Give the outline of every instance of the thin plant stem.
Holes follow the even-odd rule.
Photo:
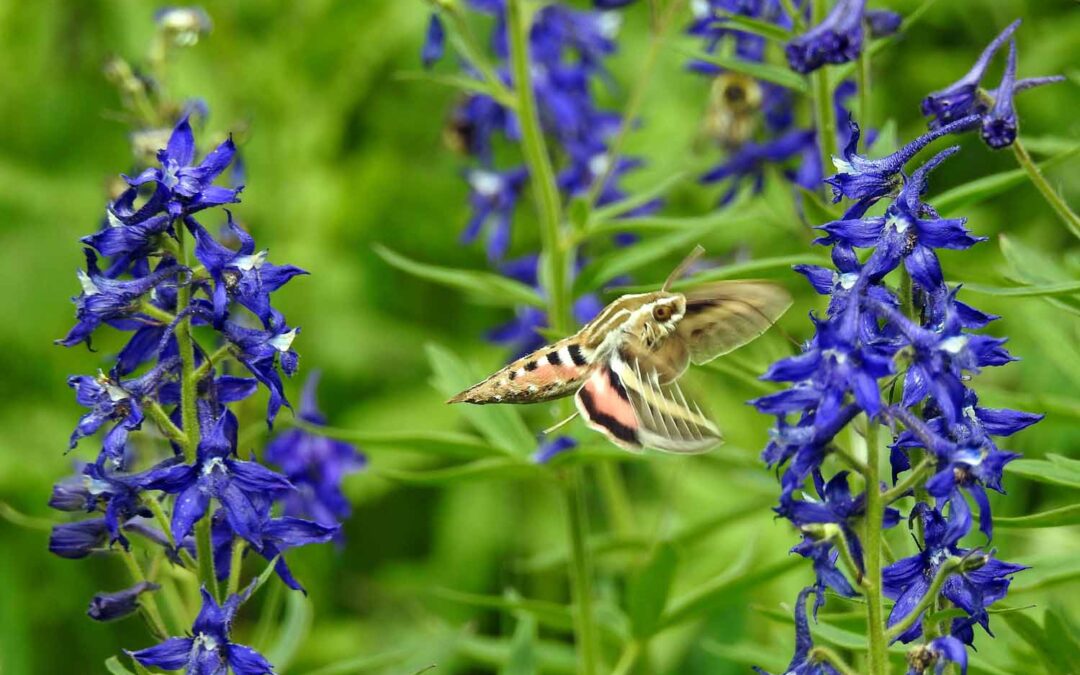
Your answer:
[[[891,488],[882,493],[882,500],[887,505],[901,498],[908,492],[916,488],[933,470],[935,463],[932,458],[926,457],[910,472],[908,476]]]
[[[246,543],[241,537],[234,537],[232,544],[232,548],[230,566],[225,597],[227,598],[237,593],[239,588],[243,556]]]
[[[586,545],[587,531],[587,514],[584,497],[582,467],[572,467],[570,471],[569,479],[563,489],[569,522],[571,553],[571,574],[574,591],[574,600],[576,608],[575,629],[578,645],[581,673],[585,675],[594,675],[596,671],[597,648],[596,631],[593,622],[591,587],[591,564],[589,552]]]
[[[814,108],[814,116],[821,162],[822,174],[829,175],[832,164],[832,158],[836,153],[836,122],[831,89],[827,69],[822,67],[810,74],[812,96]],[[827,3],[823,0],[816,0],[813,4],[813,24],[819,23],[825,18],[827,11]]]
[[[154,401],[150,401],[144,408],[148,415],[155,423],[160,431],[170,440],[183,447],[187,445],[188,440],[185,433],[173,423],[169,416],[158,402]]]
[[[165,573],[159,580],[161,587],[160,593],[163,601],[164,610],[168,619],[166,623],[170,635],[180,635],[190,628],[193,619],[187,615],[187,608],[177,588],[175,579]]]
[[[632,639],[626,645],[616,665],[612,671],[612,675],[630,675],[632,672],[642,652],[642,645],[637,639]]]
[[[177,549],[181,560],[187,568],[194,573],[198,570],[196,561],[186,549],[182,547],[177,547],[175,539],[172,533],[170,522],[159,501],[153,498],[143,499],[143,504],[147,506],[152,513],[155,520],[172,548]]]
[[[785,12],[792,20],[792,22],[795,32],[802,32],[805,27],[805,22],[802,13],[796,8],[791,0],[781,0],[781,4]]]
[[[196,399],[197,395],[197,381],[194,374],[194,339],[191,332],[191,318],[188,316],[179,322],[175,332],[181,360],[181,415],[183,431],[186,439],[183,449],[185,461],[193,464],[196,460],[198,442],[200,438]],[[183,313],[191,302],[191,284],[179,284],[177,291],[177,314]],[[181,262],[187,263],[187,251],[184,226],[178,223],[175,229]]]
[[[871,56],[868,50],[864,49],[860,54],[857,61],[857,82],[859,110],[859,123],[862,128],[867,129],[871,128],[871,98],[870,94],[871,88]]]
[[[850,551],[849,545],[846,536],[841,529],[837,536],[838,541],[836,542],[839,556],[844,566],[855,581],[857,585],[862,586],[863,575]]]
[[[1065,201],[1049,183],[1022,143],[1018,136],[1012,144],[1013,151],[1019,164],[1026,172],[1031,181],[1068,228],[1073,235],[1080,239],[1080,216],[1073,212]]]
[[[885,638],[882,590],[882,545],[884,505],[880,488],[880,460],[879,425],[868,418],[866,436],[867,457],[865,479],[866,501],[865,533],[863,543],[865,568],[862,583],[867,601],[868,645],[868,663],[869,675],[887,675],[889,664],[886,650],[888,644]]]
[[[832,649],[822,646],[816,646],[811,651],[811,659],[818,662],[826,662],[839,672],[842,675],[857,675],[857,672],[850,666],[837,654]]]
[[[260,617],[253,635],[252,644],[258,649],[264,649],[269,646],[271,632],[277,622],[277,618],[286,588],[280,580],[272,578],[268,581],[270,587],[264,603],[260,609]]]
[[[631,503],[617,465],[611,462],[601,462],[596,467],[598,483],[606,504],[616,533],[621,536],[630,536],[634,534],[635,528],[635,519]]]
[[[138,602],[140,611],[152,633],[160,639],[168,638],[168,633],[158,608],[156,600],[152,592],[142,594]],[[147,580],[138,562],[131,551],[121,548],[121,556],[134,583],[141,583]]]
[[[196,382],[205,377],[216,364],[228,357],[231,353],[231,349],[229,344],[225,344],[212,353],[207,358],[194,372]]]
[[[209,509],[204,517],[197,522],[195,528],[196,557],[198,565],[198,576],[201,583],[214,597],[220,599],[220,593],[217,582],[214,568],[213,551],[211,532],[211,514]]]
[[[561,334],[568,333],[571,328],[568,261],[561,232],[561,201],[554,172],[540,122],[535,94],[531,79],[528,37],[529,23],[526,18],[522,0],[510,0],[507,5],[507,27],[515,93],[522,136],[522,146],[538,208],[543,252],[541,278],[549,300],[549,322],[553,330]]]

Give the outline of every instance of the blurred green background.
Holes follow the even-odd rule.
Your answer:
[[[511,315],[393,270],[371,248],[378,242],[418,260],[481,269],[484,252],[457,243],[468,214],[461,159],[443,147],[440,134],[456,92],[399,75],[415,71],[428,12],[420,0],[207,2],[214,32],[174,64],[173,94],[205,98],[214,132],[242,128],[247,187],[235,212],[275,261],[311,270],[276,296],[277,304],[302,332],[296,343],[303,371],[324,370],[321,401],[333,424],[365,430],[468,429],[431,384],[424,344],[441,343],[467,358],[480,375],[509,356],[481,339],[485,330]],[[0,500],[33,517],[54,518],[45,506],[51,484],[92,453],[92,442],[65,457],[66,439],[81,412],[64,378],[104,367],[114,343],[103,339],[99,353],[52,346],[72,325],[75,269],[83,263],[78,238],[97,229],[106,182],[130,165],[127,129],[107,113],[120,107],[100,68],[110,53],[140,60],[152,30],[153,2],[85,0],[0,1],[0,358]],[[530,573],[522,561],[565,551],[565,518],[558,492],[551,482],[496,480],[417,486],[380,476],[381,468],[431,467],[449,463],[388,450],[372,453],[372,468],[346,481],[355,508],[344,548],[312,547],[289,556],[315,607],[314,620],[287,672],[301,673],[344,658],[405,650],[384,672],[410,673],[435,662],[439,672],[487,672],[514,623],[508,616],[456,602],[435,588],[496,595],[511,587],[530,597],[565,602],[568,594],[562,566]],[[692,378],[727,431],[728,445],[707,457],[677,458],[654,455],[621,466],[633,497],[637,531],[649,541],[722,514],[733,514],[724,529],[680,544],[675,596],[690,592],[737,564],[764,570],[784,561],[798,537],[769,511],[778,486],[757,458],[771,422],[742,403],[762,391],[740,378],[708,370]],[[1065,73],[1072,81],[1019,96],[1022,134],[1039,158],[1075,144],[1080,128],[1076,62],[1080,15],[1072,0],[956,0],[934,4],[915,30],[874,60],[873,126],[894,119],[901,140],[922,132],[919,99],[963,74],[990,37],[1016,16],[1026,20],[1018,34],[1021,76]],[[100,672],[106,656],[150,644],[138,620],[98,625],[84,615],[91,594],[123,585],[120,564],[106,557],[72,562],[46,553],[47,533],[0,520],[0,673]],[[1080,318],[1042,300],[969,295],[966,301],[1003,316],[988,332],[1011,337],[1009,347],[1023,361],[980,377],[984,403],[1049,412],[1046,421],[1001,445],[1038,459],[1050,452],[1080,458]],[[752,586],[736,586],[699,618],[663,634],[652,646],[655,673],[746,673],[745,661],[782,669],[792,649],[791,625],[771,616],[812,578],[808,563]],[[1074,280],[1080,272],[1080,249],[1033,188],[1027,184],[963,209],[974,232],[991,240],[970,251],[943,255],[947,278],[1001,285],[1010,273],[997,235],[1039,252]],[[707,158],[690,153],[710,84],[680,67],[689,43],[676,40],[664,54],[628,149],[649,162],[628,184],[637,191]],[[1076,569],[1080,540],[1076,527],[998,531],[994,544],[1003,559],[1036,566],[1017,577],[1007,605],[1026,606],[1036,622],[1053,605],[1080,626]],[[718,229],[703,242],[720,259],[812,253],[806,228],[789,205],[773,203],[774,216],[750,227]],[[969,134],[962,153],[935,174],[930,196],[973,178],[1016,168],[1010,152],[993,153]],[[1016,515],[1074,503],[1077,493],[1006,476],[1007,500],[994,496],[995,514]],[[977,636],[980,658],[1005,672],[1033,672],[1013,628],[995,616],[996,641]],[[620,52],[612,64],[617,83],[631,83],[643,57],[647,12],[643,5],[627,10]],[[618,598],[625,576],[645,559],[647,547],[597,559],[599,598]],[[791,347],[776,333],[726,359],[730,369],[756,373]],[[823,305],[797,274],[780,273],[798,299],[783,328],[800,340],[808,335],[807,312]],[[699,216],[710,211],[718,192],[686,182],[672,193],[668,213]],[[1076,160],[1052,170],[1050,179],[1075,203],[1080,185]],[[515,228],[514,252],[536,248],[533,216],[524,208]],[[566,633],[544,631],[555,664],[567,664]],[[591,497],[588,506],[595,532],[609,529],[602,503]],[[661,280],[678,255],[635,277],[640,283]],[[553,420],[540,408],[524,410],[535,432]],[[918,3],[898,0],[870,4],[909,13]],[[617,106],[627,95],[622,88],[604,96]],[[896,532],[895,547],[908,551],[906,534]],[[260,426],[256,404],[245,423]],[[1054,275],[1044,262],[1031,274]],[[301,377],[288,385],[296,401]]]

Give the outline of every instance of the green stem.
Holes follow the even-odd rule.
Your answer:
[[[794,32],[799,33],[803,31],[805,27],[805,22],[803,18],[803,14],[796,8],[791,0],[781,0],[781,3],[784,10],[791,19],[794,28]]]
[[[634,534],[635,528],[635,520],[631,503],[617,465],[611,462],[601,462],[596,467],[599,486],[605,502],[607,504],[614,531],[620,536],[630,536]]]
[[[857,672],[850,666],[837,654],[832,649],[822,646],[816,646],[811,650],[810,655],[811,660],[818,662],[825,662],[830,665],[842,675],[857,675]]]
[[[173,423],[169,416],[158,402],[148,400],[144,402],[145,409],[148,415],[156,424],[162,434],[182,447],[186,447],[188,440],[183,431]]]
[[[905,316],[913,321],[919,321],[915,314],[913,289],[911,276],[906,267],[902,265],[900,269],[900,287],[899,292],[903,311]]]
[[[886,638],[891,641],[903,633],[928,609],[934,606],[943,584],[950,574],[960,565],[961,559],[953,557],[946,560],[938,570],[928,590],[914,608],[896,624],[887,630],[885,634]]]
[[[198,443],[200,436],[196,402],[197,394],[197,381],[194,375],[194,341],[191,331],[191,320],[189,315],[179,322],[175,332],[181,360],[181,405],[182,425],[186,440],[183,450],[186,462],[193,464],[196,460]],[[179,284],[177,291],[177,314],[184,312],[191,302],[191,284]],[[176,224],[175,229],[180,260],[185,264],[189,261],[185,238],[185,230],[183,224]]]
[[[887,675],[889,664],[886,650],[888,644],[885,638],[882,590],[882,552],[881,548],[884,504],[880,487],[880,446],[878,436],[879,424],[868,418],[866,435],[867,457],[865,478],[866,500],[865,533],[863,542],[865,571],[862,582],[867,602],[867,617],[869,645],[868,661],[869,675]]]
[[[277,624],[277,618],[284,595],[285,585],[277,579],[271,578],[268,582],[270,586],[269,592],[259,612],[260,616],[250,644],[261,650],[266,649],[269,645],[272,631]]]
[[[148,592],[141,595],[138,604],[142,615],[152,633],[161,640],[169,636],[157,605],[153,592]],[[121,548],[121,556],[134,583],[146,582],[146,578],[132,552]]]
[[[204,517],[197,522],[195,528],[196,557],[198,565],[198,576],[201,583],[214,597],[220,599],[220,594],[215,574],[211,533],[211,513],[209,509]]]
[[[832,165],[832,158],[836,153],[836,124],[832,93],[829,81],[828,70],[822,67],[810,74],[811,87],[814,109],[814,116],[822,165],[823,175],[830,175]],[[816,0],[813,4],[813,11],[812,20],[815,25],[821,22],[825,17],[828,9],[827,4],[824,0]]]
[[[539,118],[534,90],[531,81],[528,35],[529,23],[526,19],[521,0],[509,0],[507,7],[507,26],[518,116],[522,132],[522,145],[538,207],[543,255],[542,281],[550,303],[549,320],[552,329],[560,334],[567,334],[571,328],[568,261],[561,232],[561,202],[557,184]]]
[[[177,318],[171,313],[158,307],[148,300],[145,300],[139,304],[138,311],[166,325],[170,324]]]
[[[243,556],[246,543],[242,538],[235,537],[232,546],[232,554],[225,598],[227,598],[237,593],[239,588]]]
[[[871,99],[870,95],[871,79],[871,58],[868,50],[864,49],[858,58],[857,82],[859,111],[859,116],[858,121],[861,128],[866,129],[871,128]]]
[[[225,344],[212,353],[208,357],[193,373],[196,383],[207,375],[215,365],[230,355],[230,344]]]
[[[612,671],[611,675],[630,675],[632,672],[642,652],[642,645],[637,639],[633,639],[627,643],[615,667]]]
[[[572,467],[564,490],[569,526],[571,553],[571,572],[576,610],[575,624],[581,668],[580,672],[584,675],[594,675],[596,671],[597,646],[592,607],[590,562],[588,550],[586,546],[587,515],[584,502],[583,475],[583,467]]]
[[[913,489],[917,486],[923,483],[923,479],[927,477],[934,469],[935,463],[932,458],[926,457],[910,472],[908,476],[891,488],[882,493],[882,501],[887,505],[903,497],[905,493]]]
[[[837,536],[837,548],[842,562],[850,575],[857,585],[862,586],[863,574],[859,568],[851,554],[846,535],[840,530]]]
[[[1074,236],[1080,239],[1080,216],[1073,212],[1065,201],[1049,183],[1029,154],[1018,136],[1012,144],[1013,151],[1019,164],[1026,172],[1031,181],[1049,204],[1062,220]]]

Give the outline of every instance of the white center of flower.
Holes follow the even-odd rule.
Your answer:
[[[195,638],[193,648],[197,649],[200,645],[207,651],[218,651],[219,646],[216,640],[211,636],[204,633],[199,633]]]
[[[491,198],[497,196],[501,191],[503,187],[503,180],[501,176],[492,172],[476,170],[469,173],[468,180],[472,188],[479,194],[484,197]]]
[[[124,223],[117,217],[111,208],[106,208],[106,218],[107,224],[110,228],[123,227]]]
[[[88,492],[92,495],[97,496],[108,493],[109,491],[109,485],[103,481],[83,475],[83,483]]]
[[[608,11],[601,14],[599,18],[598,25],[599,30],[602,36],[608,39],[612,39],[616,37],[621,26],[622,20],[620,14],[615,11]]]
[[[223,473],[227,472],[223,459],[219,457],[213,457],[205,463],[202,469],[203,475],[209,475],[219,470]]]
[[[947,338],[939,343],[939,349],[953,355],[959,354],[965,348],[969,338],[965,335],[960,335]]]
[[[163,173],[162,184],[167,188],[171,189],[177,185],[179,181],[177,174],[180,168],[179,164],[175,160],[169,159],[163,167]]]
[[[708,0],[692,0],[691,7],[692,12],[695,18],[701,19],[710,15],[711,9]]]
[[[833,358],[838,364],[842,364],[846,363],[847,355],[837,350],[833,349],[827,349],[822,351],[822,356],[825,358]]]
[[[233,260],[232,265],[242,271],[248,271],[260,268],[266,261],[268,254],[268,250],[264,250],[251,255],[243,256],[239,256]]]
[[[100,293],[100,289],[96,286],[90,277],[81,269],[77,271],[77,277],[85,295],[90,296]]]
[[[841,288],[845,290],[849,290],[854,287],[855,284],[859,277],[858,273],[850,272],[838,275],[838,282]]]
[[[895,229],[896,233],[903,234],[909,229],[910,225],[907,219],[893,216],[889,218],[887,225]]]
[[[268,343],[280,352],[286,352],[290,349],[291,345],[295,338],[297,332],[295,328],[287,332],[277,335],[270,339]]]
[[[840,157],[832,156],[832,163],[839,173],[854,173],[854,168],[851,163]]]
[[[606,153],[601,153],[590,158],[588,165],[590,173],[594,176],[601,176],[607,172],[611,165],[610,159]]]

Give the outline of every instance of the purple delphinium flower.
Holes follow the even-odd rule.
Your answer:
[[[433,13],[430,17],[421,56],[422,63],[425,68],[430,68],[438,61],[442,59],[445,48],[445,29],[441,19],[437,13]]]
[[[579,444],[572,438],[564,436],[558,436],[542,442],[532,456],[532,460],[539,464],[545,464],[561,453],[571,450]]]
[[[349,443],[313,433],[305,429],[295,428],[283,432],[268,443],[264,456],[265,461],[277,466],[296,488],[284,498],[284,515],[289,516],[308,517],[325,526],[335,526],[350,515],[350,504],[341,491],[343,478],[348,474],[363,469],[367,461],[365,456]],[[320,374],[316,371],[310,375],[305,383],[298,412],[300,419],[314,426],[326,426],[327,419],[318,409],[316,395]]]
[[[134,613],[138,608],[138,596],[143,593],[156,591],[161,587],[157,584],[146,581],[142,581],[126,589],[112,593],[98,593],[93,596],[87,611],[88,616],[97,621],[109,621],[119,619]]]
[[[997,89],[993,105],[981,120],[981,135],[986,144],[995,149],[1000,149],[1011,145],[1017,136],[1017,120],[1013,99],[1016,82],[1017,53],[1015,40],[1010,40],[1007,61],[1000,85]]]
[[[221,329],[224,336],[235,348],[235,356],[269,392],[267,411],[267,424],[271,427],[282,405],[292,408],[285,396],[278,368],[290,378],[298,369],[299,357],[291,346],[300,329],[288,327],[280,313],[271,308],[268,330],[249,328],[230,321],[224,322]]]
[[[70,523],[54,525],[50,533],[48,548],[50,552],[61,557],[72,559],[79,559],[87,556],[94,551],[104,547],[108,539],[108,530],[103,517]]]
[[[989,632],[989,616],[985,609],[1005,596],[1013,575],[1028,567],[997,560],[990,554],[958,547],[958,542],[971,528],[971,515],[963,498],[950,500],[950,514],[947,520],[938,510],[923,503],[916,504],[911,517],[922,519],[924,530],[925,548],[916,555],[899,560],[883,570],[882,582],[884,594],[896,602],[886,622],[892,626],[911,613],[929,590],[931,582],[949,559],[960,559],[964,561],[943,583],[941,594],[968,615],[964,618],[957,618],[952,621],[951,634],[970,646],[973,639],[972,627],[976,622]],[[922,635],[922,616],[897,637],[906,644]]]
[[[273,667],[264,657],[252,648],[231,641],[232,623],[239,606],[246,601],[252,589],[238,595],[232,595],[220,605],[205,587],[201,589],[202,607],[193,624],[190,637],[171,637],[152,647],[127,653],[143,666],[160,668],[166,670],[183,670],[188,675],[224,675],[229,668],[237,675],[273,675]]]
[[[839,675],[835,668],[826,662],[818,659],[812,653],[813,641],[809,628],[809,623],[805,607],[807,598],[814,589],[805,587],[799,594],[794,607],[795,639],[795,651],[792,659],[783,675]],[[753,669],[760,675],[771,675],[766,671],[754,665]]]
[[[809,73],[828,63],[837,64],[855,60],[862,51],[863,33],[863,17],[866,0],[838,0],[823,21],[787,44],[785,51],[790,68],[799,73]]]
[[[213,185],[213,181],[232,163],[236,150],[231,137],[205,156],[198,165],[193,165],[196,150],[193,132],[188,118],[184,117],[175,127],[166,147],[158,153],[160,168],[148,168],[134,178],[125,178],[133,188],[152,182],[168,191],[163,206],[170,216],[175,218],[209,208],[239,201],[239,189],[231,189]]]
[[[462,242],[473,242],[487,225],[486,249],[490,260],[502,259],[509,247],[512,221],[515,208],[528,178],[528,174],[524,167],[505,172],[499,172],[477,169],[468,172],[467,177],[471,192],[470,199],[474,212],[462,236]]]

